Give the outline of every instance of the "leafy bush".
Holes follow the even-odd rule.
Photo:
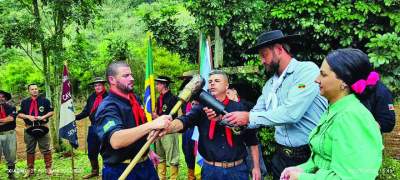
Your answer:
[[[400,161],[393,158],[389,156],[384,155],[383,158],[382,165],[379,171],[379,176],[378,174],[377,180],[396,180],[400,179]]]

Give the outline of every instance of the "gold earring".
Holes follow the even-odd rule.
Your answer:
[[[344,82],[343,84],[342,82],[341,87],[342,90],[346,89],[347,86]]]

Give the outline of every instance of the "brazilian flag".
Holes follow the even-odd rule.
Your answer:
[[[146,67],[145,82],[145,86],[144,103],[144,107],[147,120],[148,121],[152,121],[152,119],[151,115],[153,111],[154,109],[155,111],[155,96],[154,79],[153,64],[152,49],[152,45],[151,36],[150,34],[148,40],[147,59]]]

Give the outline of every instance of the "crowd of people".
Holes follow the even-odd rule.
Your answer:
[[[153,150],[147,150],[127,177],[127,179],[167,179],[167,169],[169,169],[169,179],[178,179],[179,165],[179,133],[182,133],[182,148],[188,170],[187,179],[199,179],[195,175],[195,145],[204,160],[201,169],[201,178],[214,180],[261,179],[269,173],[275,179],[289,180],[306,179],[375,179],[382,163],[383,142],[382,133],[391,131],[395,124],[395,118],[392,95],[388,89],[380,80],[379,73],[374,70],[366,54],[360,50],[350,48],[333,50],[327,55],[320,68],[314,62],[296,60],[291,53],[289,44],[302,38],[297,35],[284,35],[280,29],[263,33],[257,37],[256,45],[247,50],[246,54],[258,54],[265,70],[272,74],[262,89],[262,93],[255,104],[241,98],[237,91],[230,86],[228,74],[220,70],[213,70],[206,78],[208,82],[208,93],[224,105],[227,114],[221,115],[215,110],[195,100],[184,104],[179,114],[169,115],[172,108],[180,99],[171,92],[170,85],[173,81],[168,76],[159,76],[156,80],[156,87],[158,94],[156,109],[152,115],[152,121],[146,119],[140,99],[133,91],[134,79],[131,69],[127,63],[122,61],[115,61],[109,64],[106,71],[106,80],[97,77],[92,83],[95,91],[89,97],[83,111],[76,116],[76,121],[89,117],[91,124],[88,133],[88,156],[92,169],[91,173],[82,178],[90,178],[100,176],[98,155],[101,154],[103,161],[102,178],[106,180],[118,179],[150,137],[157,136]],[[34,175],[35,148],[37,144],[44,158],[47,175],[51,175],[52,158],[47,123],[53,112],[50,101],[39,96],[37,84],[29,84],[28,89],[30,96],[21,102],[20,110],[6,102],[12,98],[10,92],[0,91],[0,146],[7,162],[9,178],[13,178],[16,158],[16,143],[15,122],[17,117],[25,121],[24,140],[26,145],[27,163],[26,178]],[[257,135],[257,129],[265,126],[274,127],[274,138],[276,149],[269,164],[265,164],[262,158],[262,151]],[[191,139],[195,126],[199,133],[198,144]],[[190,81],[192,73],[183,75],[184,85]],[[239,134],[231,127],[243,127]],[[105,87],[105,83],[109,83],[109,92]]]

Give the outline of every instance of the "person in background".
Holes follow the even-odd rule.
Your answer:
[[[39,150],[43,155],[45,163],[46,174],[50,176],[52,175],[52,154],[50,144],[50,137],[47,125],[50,117],[54,114],[53,109],[49,100],[43,97],[39,96],[39,90],[37,84],[28,84],[28,89],[30,96],[21,102],[21,108],[18,113],[18,117],[24,120],[26,128],[24,132],[24,140],[26,145],[27,159],[27,172],[24,177],[29,177],[34,175],[34,171],[35,151],[37,145],[39,146]],[[37,136],[29,131],[33,126],[40,126],[43,128],[47,129],[47,132],[43,135]]]
[[[179,155],[179,136],[176,132],[176,134],[169,134],[155,141],[155,152],[160,158],[160,163],[157,168],[158,170],[158,174],[161,180],[166,180],[166,170],[167,164],[170,168],[170,175],[169,179],[174,180],[178,179]],[[152,114],[154,119],[162,115],[167,115],[178,101],[178,98],[173,94],[169,88],[169,84],[172,83],[171,78],[164,76],[159,76],[156,80],[156,88],[159,94],[156,106],[156,112]]]
[[[85,107],[80,114],[76,115],[76,120],[80,120],[89,117],[91,124],[88,129],[87,141],[88,149],[88,156],[92,169],[90,174],[84,176],[83,179],[88,179],[94,177],[99,176],[99,165],[98,158],[100,146],[100,141],[97,136],[95,127],[94,116],[96,112],[98,107],[105,97],[107,97],[108,93],[106,90],[105,85],[106,81],[100,77],[96,77],[89,85],[93,86],[94,91],[88,98]]]
[[[16,130],[15,132],[16,124],[16,108],[13,106],[7,103],[12,97],[10,93],[0,90],[0,158],[3,153],[5,158],[7,162],[8,172],[7,170],[8,175],[8,179],[15,179],[14,172],[15,174],[16,153],[17,147]]]
[[[320,74],[316,80],[319,85],[321,94],[328,99],[329,103],[328,109],[323,115],[319,124],[310,134],[309,141],[312,152],[312,156],[304,163],[295,167],[286,168],[281,175],[281,180],[314,179],[331,179],[374,180],[377,176],[382,162],[383,144],[381,135],[378,124],[369,110],[360,102],[359,97],[371,96],[371,92],[366,88],[367,84],[373,86],[377,85],[379,78],[379,74],[372,70],[369,61],[368,56],[360,50],[348,48],[331,51],[323,62],[320,69]]]

